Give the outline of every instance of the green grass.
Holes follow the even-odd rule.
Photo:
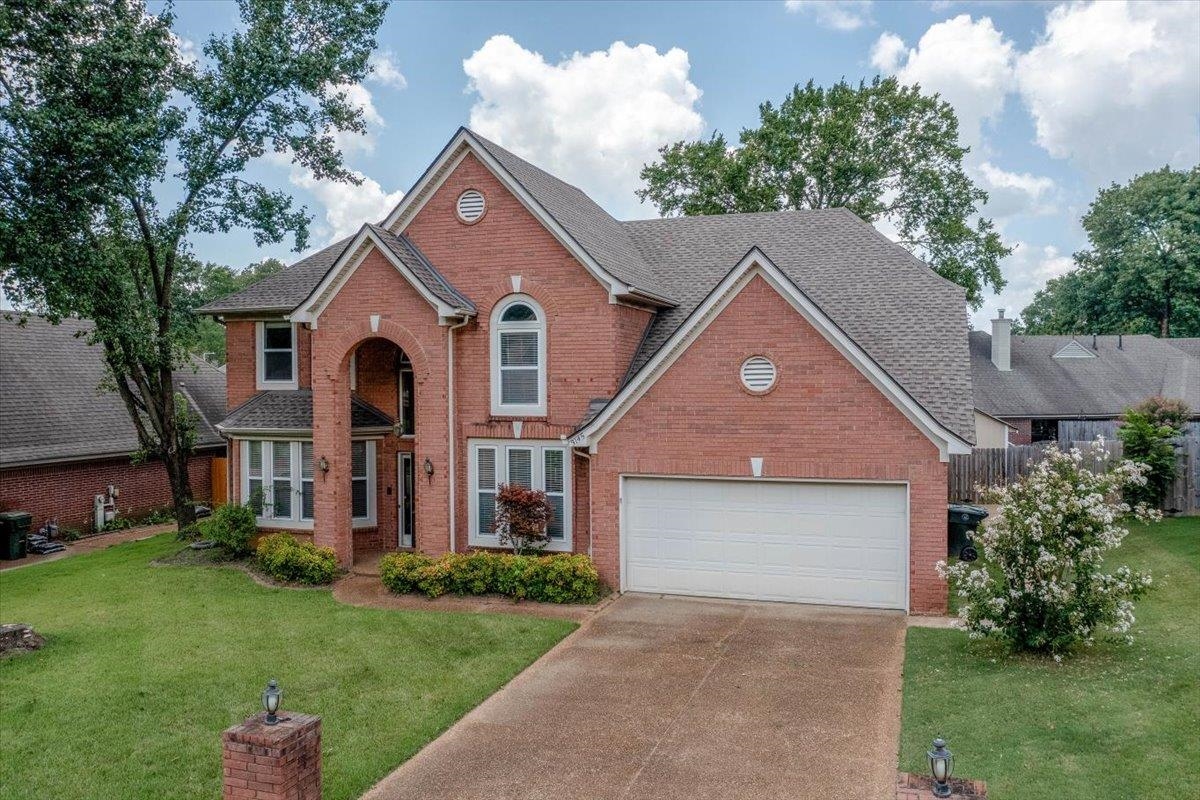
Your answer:
[[[575,627],[573,623],[512,615],[482,615],[372,610],[341,605],[326,591],[264,588],[237,570],[148,564],[180,547],[169,535],[41,565],[0,573],[0,619],[31,623],[48,641],[40,652],[0,659],[0,793],[8,800],[20,798],[212,798],[220,795],[220,731],[259,710],[259,693],[268,678],[278,678],[284,691],[284,708],[323,716],[324,798],[355,798],[546,651]]]
[[[1156,589],[1137,605],[1134,645],[1100,644],[1060,664],[1040,659],[1006,657],[995,645],[972,643],[960,631],[916,628],[907,631],[900,768],[925,773],[924,753],[934,735],[943,734],[956,755],[956,775],[987,780],[992,800],[1059,800],[1063,798],[1114,799],[1193,796],[1200,781],[1200,575],[1200,518],[1168,520],[1153,526],[1134,526],[1122,547],[1111,555],[1108,563],[1152,570]]]

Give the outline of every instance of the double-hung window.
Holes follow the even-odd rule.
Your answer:
[[[266,528],[312,529],[314,514],[314,454],[312,441],[244,440],[241,444],[241,481],[243,501],[251,505],[259,525]],[[369,527],[376,523],[375,480],[375,441],[352,441],[349,479],[351,492],[352,522],[355,527]]]
[[[257,366],[256,382],[258,390],[275,389],[296,389],[298,385],[297,375],[296,338],[295,326],[289,322],[258,322],[256,326]]]
[[[530,297],[516,296],[498,304],[492,315],[491,361],[492,413],[496,415],[517,416],[544,416],[546,412],[546,319],[543,311]]]
[[[513,484],[544,491],[554,510],[554,517],[548,529],[549,541],[546,550],[570,551],[571,547],[571,485],[568,453],[561,442],[529,440],[471,440],[469,470],[470,544],[478,546],[502,546],[491,527],[495,514],[497,492],[501,485]]]

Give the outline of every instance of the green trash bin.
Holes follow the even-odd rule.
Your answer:
[[[26,557],[26,537],[30,530],[32,522],[32,515],[26,512],[18,511],[0,512],[0,560],[14,560]]]
[[[978,552],[970,537],[988,515],[986,509],[972,505],[952,503],[948,507],[948,556],[967,561],[974,561],[978,556]]]

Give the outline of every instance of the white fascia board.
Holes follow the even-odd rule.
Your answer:
[[[490,153],[476,141],[466,128],[459,131],[384,222],[382,226],[399,235],[418,212],[469,152],[477,158],[522,204],[607,290],[612,298],[636,292],[658,302],[673,305],[670,301],[629,287],[606,271],[528,192]]]
[[[369,226],[364,225],[359,233],[331,268],[321,282],[288,318],[295,322],[316,324],[321,313],[349,280],[373,247],[383,254],[388,260],[426,301],[436,310],[440,320],[461,317],[470,313],[463,309],[453,307],[438,299],[380,239]]]
[[[571,446],[594,450],[599,441],[724,310],[755,275],[760,275],[782,296],[913,423],[928,438],[938,446],[941,460],[945,462],[950,454],[966,454],[971,452],[971,446],[942,425],[905,390],[757,248],[753,248],[726,276],[654,356],[593,421],[568,440]]]

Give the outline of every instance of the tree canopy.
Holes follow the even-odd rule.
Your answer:
[[[1021,314],[1023,331],[1034,334],[1117,333],[1150,333],[1163,337],[1200,337],[1200,165],[1184,171],[1165,168],[1137,176],[1125,184],[1101,189],[1082,221],[1091,247],[1075,254],[1076,270],[1048,282]]]
[[[209,262],[204,264],[194,263],[190,271],[191,277],[186,288],[187,306],[178,310],[188,312],[209,302],[222,298],[283,270],[286,265],[278,259],[268,258],[251,264],[239,272],[228,266]],[[190,351],[218,364],[226,363],[226,346],[224,326],[208,316],[200,316],[181,312],[180,316],[190,328],[182,337]]]
[[[359,181],[343,164],[334,133],[366,130],[361,110],[350,100],[347,89],[364,78],[386,4],[372,0],[239,0],[240,21],[234,32],[210,36],[199,60],[185,58],[171,29],[171,9],[151,15],[141,0],[8,0],[0,6],[0,256],[4,291],[18,307],[93,320],[114,386],[127,407],[145,453],[161,459],[167,469],[181,523],[192,518],[186,465],[191,436],[171,375],[188,350],[191,326],[179,324],[188,307],[189,235],[248,229],[260,245],[292,236],[297,250],[306,245],[309,215],[286,194],[247,177],[246,167],[269,152],[285,153],[320,179]]]
[[[638,196],[655,204],[661,213],[692,215],[845,207],[869,222],[886,221],[896,230],[900,243],[930,264],[938,273],[966,288],[970,303],[978,308],[988,287],[997,292],[1005,285],[998,262],[1012,250],[1004,245],[992,222],[977,213],[988,197],[964,172],[962,161],[968,150],[959,143],[957,118],[948,103],[887,77],[854,86],[843,80],[828,88],[798,84],[778,107],[767,101],[759,106],[760,126],[742,130],[736,148],[717,132],[705,141],[677,142],[661,148],[659,161],[645,166],[640,174],[647,184]]]

